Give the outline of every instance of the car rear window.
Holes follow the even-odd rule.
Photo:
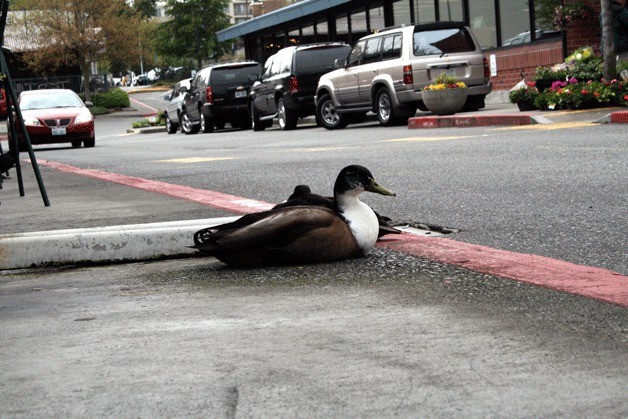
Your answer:
[[[475,50],[475,46],[467,31],[463,28],[451,28],[447,29],[420,31],[415,31],[413,39],[414,43],[413,47],[414,55],[419,56],[448,54],[453,53],[470,52]]]
[[[298,72],[302,73],[307,72],[318,72],[326,70],[330,71],[334,69],[335,61],[337,59],[346,59],[350,51],[350,47],[347,44],[342,46],[328,47],[318,47],[299,50],[296,52],[294,73]]]
[[[243,66],[220,68],[216,68],[212,70],[212,84],[226,84],[250,81],[249,77],[255,74],[259,75],[260,71],[259,65],[247,65]]]

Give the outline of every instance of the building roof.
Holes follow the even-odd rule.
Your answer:
[[[217,32],[217,38],[219,42],[225,41],[256,32],[275,26],[315,14],[346,3],[348,3],[352,0],[305,0],[260,16],[239,24],[234,25],[230,27]]]

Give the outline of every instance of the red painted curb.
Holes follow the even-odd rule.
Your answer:
[[[378,242],[378,246],[440,262],[462,267],[475,271],[545,287],[604,301],[623,306],[628,306],[628,277],[608,270],[580,265],[537,255],[516,253],[444,238],[433,238],[418,236],[411,234],[404,234],[393,237],[386,237]],[[269,209],[274,205],[269,203],[216,192],[90,169],[84,169],[59,163],[42,160],[38,164],[66,172],[112,182],[144,190],[191,201],[240,214]]]
[[[462,127],[474,127],[500,125],[529,125],[533,123],[532,116],[525,114],[506,114],[502,115],[487,115],[465,116],[436,116],[414,117],[408,119],[408,129],[429,128]]]
[[[612,112],[610,116],[610,122],[613,123],[628,123],[628,111],[615,111],[617,112]]]
[[[273,204],[217,192],[199,189],[140,178],[111,173],[89,169],[83,169],[59,163],[44,160],[38,162],[40,165],[54,168],[60,171],[85,176],[128,186],[147,191],[195,202],[236,213],[244,214],[256,211],[262,211],[272,208]]]
[[[457,266],[484,273],[596,299],[628,307],[628,277],[609,270],[581,265],[532,254],[523,254],[442,238],[433,238],[404,234],[393,237],[386,237],[379,242],[379,246],[440,262]]]

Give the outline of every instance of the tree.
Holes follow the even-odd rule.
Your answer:
[[[156,0],[133,0],[133,8],[139,13],[142,18],[147,19],[155,15],[156,6]]]
[[[604,62],[604,77],[608,80],[613,79],[616,73],[616,58],[612,24],[612,20],[613,20],[610,0],[601,0],[601,14],[602,38],[602,42]]]
[[[229,17],[225,12],[229,0],[188,0],[183,2],[178,0],[167,0],[167,14],[172,18],[161,24],[158,31],[156,48],[158,53],[168,56],[192,59],[196,61],[198,68],[202,67],[204,60],[215,58],[229,51],[231,42],[218,43],[215,32],[230,26]]]
[[[140,26],[140,19],[124,0],[29,0],[26,5],[30,10],[24,15],[28,22],[30,42],[37,48],[24,54],[27,64],[33,69],[47,75],[65,66],[79,65],[84,82],[84,90],[86,101],[91,99],[89,84],[91,72],[91,64],[95,62],[112,62],[137,60],[139,44],[137,31]]]

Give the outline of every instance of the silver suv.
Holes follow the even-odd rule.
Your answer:
[[[316,95],[316,120],[327,129],[343,128],[352,120],[363,120],[367,112],[373,111],[382,125],[392,125],[405,121],[419,109],[427,110],[422,101],[422,88],[431,83],[443,73],[454,76],[468,86],[468,97],[464,110],[477,110],[484,107],[484,98],[492,90],[488,62],[483,55],[477,42],[467,27],[462,22],[438,22],[428,24],[405,26],[389,29],[361,38],[352,49],[346,62],[338,60],[336,64],[340,68],[320,77]]]

